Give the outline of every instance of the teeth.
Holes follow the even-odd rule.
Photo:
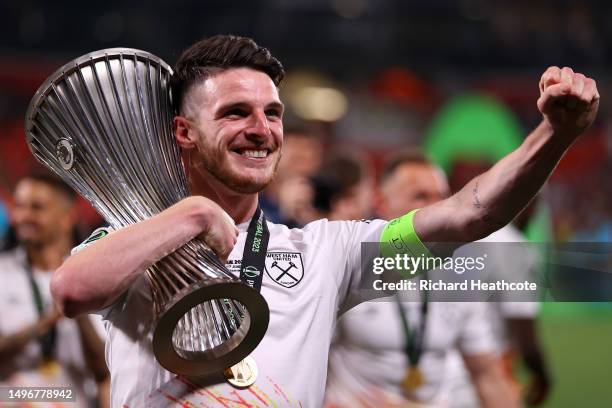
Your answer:
[[[267,155],[267,150],[246,150],[241,153],[245,156],[249,157],[258,158],[265,158]]]

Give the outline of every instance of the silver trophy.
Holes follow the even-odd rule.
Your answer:
[[[169,81],[173,71],[162,59],[143,51],[124,48],[115,48],[92,52],[66,64],[45,81],[35,94],[28,109],[25,124],[27,141],[34,156],[61,177],[90,202],[114,229],[118,229],[146,219],[188,196],[187,182],[178,146],[172,133],[172,116]],[[169,371],[186,376],[199,376],[223,370],[237,363],[250,354],[263,338],[269,322],[269,308],[260,293],[244,284],[225,268],[210,249],[201,241],[194,239],[150,267],[146,272],[153,297],[155,326],[153,338],[153,351],[160,364]]]

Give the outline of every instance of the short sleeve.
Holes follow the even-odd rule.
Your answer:
[[[113,232],[113,229],[109,227],[102,227],[93,231],[91,235],[79,245],[75,247],[71,250],[71,256],[79,252],[100,239],[104,238],[112,232]]]
[[[90,314],[90,318],[98,334],[105,334],[106,330],[102,319],[106,319],[111,312],[117,305],[121,305],[125,301],[129,288],[125,293],[118,298],[114,303],[100,310],[95,311]],[[71,250],[71,255],[74,255],[103,238],[114,232],[114,230],[110,227],[100,227],[92,232],[91,235],[80,244]]]
[[[458,304],[458,307],[465,308],[461,330],[459,334],[457,347],[463,353],[467,355],[472,355],[499,351],[500,347],[496,339],[493,321],[497,316],[494,312],[492,304],[484,302],[473,302],[471,303],[465,302]]]
[[[367,280],[374,277],[367,273],[366,268],[369,259],[380,255],[379,243],[382,232],[387,223],[383,220],[362,220],[360,221],[333,221],[329,223],[330,233],[336,235],[342,244],[342,248],[335,248],[334,251],[343,251],[343,254],[337,254],[344,257],[343,269],[339,285],[339,313],[341,314],[360,303],[371,299],[375,297],[386,296],[384,292],[373,291]],[[362,243],[371,243],[373,244],[362,247]],[[362,253],[362,249],[368,252]]]

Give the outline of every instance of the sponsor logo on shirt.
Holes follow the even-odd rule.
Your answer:
[[[268,252],[265,262],[265,268],[266,272],[271,279],[278,284],[284,287],[289,288],[296,286],[303,279],[304,271],[302,257],[301,253],[293,252]]]

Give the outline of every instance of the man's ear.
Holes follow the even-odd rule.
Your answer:
[[[180,116],[175,116],[173,120],[173,124],[174,132],[176,139],[181,148],[186,149],[191,149],[196,146],[195,141],[195,133],[189,120],[184,117]]]

